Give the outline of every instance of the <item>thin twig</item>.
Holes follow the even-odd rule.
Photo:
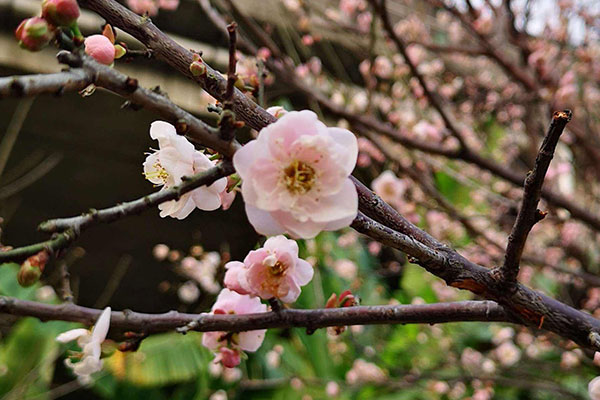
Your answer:
[[[534,225],[545,217],[546,213],[537,209],[545,177],[560,137],[567,123],[571,120],[572,114],[570,110],[553,113],[552,121],[538,154],[533,171],[526,178],[521,206],[509,238],[503,265],[497,270],[500,279],[507,283],[514,283],[518,275],[521,256],[529,233]]]
[[[109,223],[130,215],[136,214],[170,200],[177,200],[186,193],[204,185],[209,185],[217,180],[233,173],[234,169],[230,162],[226,161],[216,166],[184,180],[182,184],[165,190],[161,190],[138,199],[101,210],[93,210],[76,217],[50,220],[40,224],[39,230],[49,233],[60,232],[51,240],[15,249],[0,253],[0,263],[8,261],[21,260],[40,251],[45,249],[52,253],[71,244],[80,232],[92,225],[102,223]]]

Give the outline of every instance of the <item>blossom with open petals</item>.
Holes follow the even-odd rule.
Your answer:
[[[374,192],[382,198],[386,202],[392,205],[397,205],[402,199],[402,197],[406,189],[406,183],[401,179],[397,178],[395,174],[390,170],[386,170],[373,180],[371,186]]]
[[[111,308],[107,306],[101,314],[96,324],[92,330],[82,328],[70,330],[59,335],[56,340],[62,343],[66,343],[75,340],[82,349],[79,362],[73,363],[70,358],[65,360],[66,365],[71,368],[81,382],[85,384],[90,382],[92,374],[101,370],[103,363],[100,358],[101,354],[101,344],[105,339],[109,329],[111,313]]]
[[[225,367],[232,368],[240,363],[242,351],[254,352],[260,347],[265,337],[266,329],[234,333],[228,332],[207,332],[203,334],[202,344],[213,351],[216,355],[215,362],[221,362]],[[267,312],[266,304],[262,304],[259,298],[246,295],[241,295],[228,289],[223,289],[218,296],[216,301],[211,310],[211,314],[246,314]]]
[[[164,121],[156,121],[151,124],[150,136],[154,139],[159,141],[159,150],[149,154],[144,163],[144,174],[149,181],[157,185],[162,185],[164,190],[180,184],[184,176],[188,177],[212,168],[215,164],[202,152],[195,150],[194,146],[184,137],[177,134],[174,126]],[[159,205],[161,217],[170,216],[179,219],[185,219],[196,207],[202,210],[210,211],[219,208],[221,204],[220,193],[226,188],[227,178],[222,178],[207,186],[203,186],[185,194],[178,200],[167,201]]]
[[[268,239],[265,243],[264,247],[249,253],[243,262],[233,261],[226,264],[227,272],[225,278],[225,285],[230,289],[242,294],[250,294],[264,299],[277,298],[287,303],[294,302],[299,296],[301,291],[300,287],[309,283],[314,273],[312,266],[306,261],[298,257],[298,246],[296,242],[279,235]]]
[[[301,238],[312,238],[324,230],[336,230],[350,225],[358,210],[357,192],[349,177],[356,164],[358,149],[356,137],[346,129],[325,126],[312,111],[305,110],[299,112],[291,111],[280,117],[278,121],[262,129],[257,139],[251,141],[235,153],[233,161],[236,170],[242,179],[242,194],[244,198],[248,217],[257,232],[269,236],[285,233]]]

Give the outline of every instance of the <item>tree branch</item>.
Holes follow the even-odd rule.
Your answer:
[[[536,208],[541,196],[541,191],[547,171],[553,156],[560,137],[566,125],[573,115],[569,109],[561,112],[555,112],[547,134],[542,144],[536,160],[534,169],[525,180],[524,191],[520,209],[508,240],[504,263],[497,271],[501,279],[510,284],[515,282],[518,274],[520,261],[528,235],[535,224],[544,218],[546,214]]]
[[[144,333],[154,333],[170,331],[197,321],[193,330],[202,332],[213,331],[243,331],[259,329],[301,327],[315,329],[333,326],[409,323],[439,323],[464,321],[513,322],[501,306],[491,301],[465,301],[457,302],[418,305],[368,306],[304,310],[296,309],[283,309],[277,312],[233,315],[187,314],[172,311],[162,314],[147,314],[130,311],[112,312],[110,327],[119,329]],[[56,320],[78,322],[88,325],[93,325],[103,310],[84,307],[71,304],[54,305],[0,296],[0,312],[18,316],[28,316],[35,317],[43,321]]]
[[[199,83],[201,87],[218,100],[223,102],[226,93],[227,81],[221,74],[206,64],[207,73],[199,76],[194,76],[188,67],[194,60],[194,53],[180,45],[157,28],[148,17],[142,17],[132,12],[122,5],[112,0],[79,0],[79,4],[101,15],[108,23],[129,33],[145,45],[152,53],[155,58],[165,62],[185,76]],[[238,118],[246,122],[251,127],[258,130],[277,120],[274,117],[247,97],[240,91],[235,89],[233,95],[233,109]]]
[[[93,78],[92,82],[97,86],[111,91],[150,111],[154,112],[173,124],[176,128],[178,133],[186,135],[192,141],[213,149],[228,157],[232,156],[236,149],[240,147],[239,143],[221,139],[217,130],[185,111],[161,94],[139,86],[137,80],[124,74],[113,68],[100,64],[87,55],[71,53],[67,51],[60,51],[57,56],[60,62],[75,68],[82,68]]]
[[[75,217],[49,220],[39,225],[39,230],[49,233],[60,232],[56,237],[48,241],[11,250],[0,253],[0,263],[10,261],[20,261],[42,250],[46,249],[51,253],[68,246],[84,230],[93,225],[101,223],[109,223],[130,215],[136,214],[167,201],[179,199],[184,194],[204,185],[211,185],[214,181],[234,173],[234,168],[230,162],[226,161],[210,169],[185,179],[183,183],[169,189],[164,189],[138,199],[101,210],[93,210]]]
[[[81,69],[72,69],[74,70],[51,74],[45,74],[18,76],[0,78],[0,99],[12,97],[34,96],[40,94],[47,94],[60,95],[65,92],[82,90],[93,82],[92,72]]]

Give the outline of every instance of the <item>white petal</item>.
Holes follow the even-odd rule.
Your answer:
[[[348,130],[336,127],[327,128],[329,134],[341,148],[339,151],[341,166],[345,171],[346,175],[350,175],[354,169],[357,161],[358,153],[358,145],[357,140],[354,134]]]
[[[257,350],[261,346],[265,336],[266,330],[254,330],[256,331],[240,332],[239,335],[239,342],[240,348],[246,351],[253,352]]]
[[[346,179],[340,191],[333,195],[320,198],[318,205],[311,212],[309,216],[314,222],[327,223],[331,221],[338,220],[345,218],[352,217],[351,220],[356,217],[358,210],[358,197],[356,189],[354,185],[350,179]]]
[[[285,233],[285,229],[272,217],[270,213],[259,209],[251,205],[246,202],[245,205],[246,213],[249,220],[252,225],[257,232],[266,236],[272,236],[280,234]]]
[[[73,329],[58,335],[55,339],[59,342],[64,343],[70,342],[77,339],[82,336],[90,334],[89,330],[83,328],[79,328],[77,329]]]
[[[221,205],[221,199],[218,193],[211,191],[205,187],[201,187],[191,192],[191,195],[196,207],[202,210],[209,211],[218,209]]]
[[[240,150],[236,151],[233,157],[233,161],[234,167],[239,176],[243,179],[248,178],[251,167],[255,160],[257,155],[257,149],[259,149],[259,146],[257,146],[257,140],[253,140],[244,145]]]
[[[160,169],[156,167],[159,163],[159,152],[154,152],[148,156],[143,164],[144,174],[147,179],[154,184],[159,185],[163,185],[165,182],[161,179],[159,175],[161,171]]]
[[[108,332],[110,324],[111,314],[111,307],[106,307],[101,314],[92,332],[92,341],[100,343],[104,341]]]

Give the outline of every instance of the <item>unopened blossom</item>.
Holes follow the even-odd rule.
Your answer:
[[[202,344],[214,352],[216,356],[214,362],[221,362],[226,368],[233,368],[241,362],[241,355],[242,351],[254,352],[259,348],[264,339],[266,329],[234,333],[226,332],[207,332],[203,334]],[[242,314],[261,313],[267,311],[267,306],[261,303],[259,298],[246,295],[241,295],[228,289],[223,289],[218,296],[216,301],[211,310],[211,314]]]
[[[85,48],[85,53],[94,58],[99,63],[107,65],[111,65],[115,59],[116,53],[115,47],[113,43],[104,35],[97,34],[87,37],[84,42]]]
[[[65,364],[72,369],[82,383],[86,384],[90,382],[92,374],[101,370],[103,363],[100,359],[101,353],[101,344],[105,339],[109,329],[111,313],[111,308],[107,307],[102,312],[96,324],[92,330],[82,328],[70,330],[59,335],[56,339],[58,342],[65,343],[76,340],[78,345],[83,349],[79,357],[81,360],[74,364],[70,359],[65,359]]]
[[[224,281],[228,288],[242,294],[250,294],[264,299],[277,298],[286,303],[294,302],[299,296],[301,291],[300,287],[309,283],[313,276],[313,267],[306,261],[298,257],[298,246],[296,242],[279,235],[268,239],[262,248],[250,252],[246,257],[243,262],[233,261],[226,264],[227,271]]]
[[[599,376],[590,381],[588,385],[588,393],[590,397],[591,400],[600,400],[600,376]]]
[[[390,59],[384,56],[377,56],[374,61],[373,66],[373,71],[379,78],[386,79],[390,79],[392,76],[394,71],[394,67]]]
[[[257,139],[251,141],[235,153],[233,161],[236,170],[242,179],[242,191],[249,220],[259,233],[269,236],[286,233],[299,238],[312,238],[324,230],[336,230],[350,225],[358,210],[358,199],[356,190],[349,177],[356,163],[358,150],[356,139],[352,133],[344,129],[325,126],[312,111],[288,112],[276,122],[262,129]]]
[[[144,163],[144,174],[149,181],[157,185],[163,185],[162,190],[166,190],[181,183],[184,176],[188,177],[210,169],[216,165],[203,152],[197,151],[191,143],[184,137],[177,134],[174,126],[164,121],[156,121],[151,124],[150,136],[159,142],[159,150],[149,154]],[[196,208],[208,211],[215,210],[221,206],[221,200],[220,193],[226,188],[227,178],[221,178],[210,185],[200,187],[181,196],[179,200],[173,200],[165,202],[159,205],[161,217],[169,216],[179,219],[184,219]]]
[[[374,192],[386,202],[392,205],[395,205],[399,203],[406,189],[406,183],[401,179],[397,178],[395,174],[390,170],[386,170],[373,180],[371,186]]]
[[[42,17],[55,26],[63,26],[68,27],[76,22],[80,15],[80,10],[76,0],[42,0]]]
[[[38,17],[33,17],[24,20],[21,22],[15,31],[15,36],[19,42],[19,46],[27,50],[35,52],[35,51],[39,51],[49,43],[53,36],[52,28],[45,19]]]

